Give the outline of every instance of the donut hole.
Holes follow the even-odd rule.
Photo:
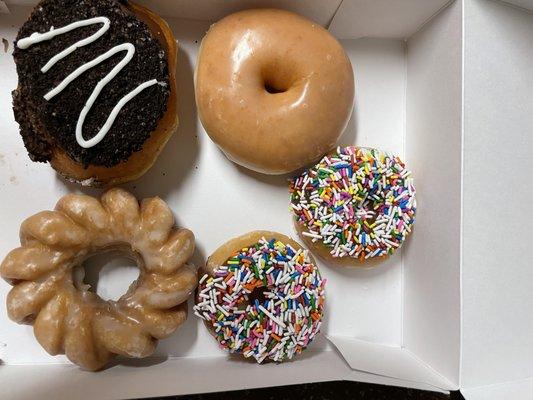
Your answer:
[[[288,85],[276,85],[275,82],[269,81],[265,81],[264,84],[264,88],[268,93],[273,94],[283,93],[287,91],[289,89]]]
[[[73,269],[74,285],[79,290],[88,290],[96,294],[105,301],[110,300],[115,301],[119,299],[138,278],[140,273],[138,265],[138,257],[129,248],[119,248],[100,252],[96,252],[87,257],[78,265]]]
[[[266,92],[270,94],[278,94],[287,92],[292,86],[294,82],[294,73],[279,63],[275,63],[271,65],[267,65],[263,66],[261,74],[262,76],[263,87]]]
[[[257,287],[253,289],[253,290],[248,296],[249,303],[251,304],[255,303],[256,299],[259,303],[259,304],[263,304],[266,300],[266,296],[264,295],[265,287]]]

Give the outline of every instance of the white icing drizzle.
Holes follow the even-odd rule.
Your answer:
[[[35,44],[43,41],[47,41],[58,35],[60,35],[82,27],[102,23],[103,25],[99,30],[90,36],[75,43],[58,54],[51,59],[41,68],[41,72],[45,73],[60,60],[73,52],[77,49],[95,41],[103,35],[110,27],[110,20],[106,17],[97,17],[75,22],[58,29],[51,28],[47,33],[34,33],[28,37],[20,39],[17,43],[17,47],[21,49],[26,49]]]
[[[99,143],[107,134],[124,105],[145,89],[158,83],[164,85],[155,79],[144,82],[120,99],[109,115],[105,123],[94,137],[88,140],[83,139],[83,124],[87,115],[104,87],[130,62],[135,53],[135,46],[130,43],[124,43],[114,47],[91,61],[79,67],[71,73],[59,84],[43,96],[48,101],[65,89],[69,84],[85,72],[121,51],[126,51],[124,58],[103,78],[98,82],[82,110],[78,119],[76,127],[76,139],[79,145],[84,148],[90,148]],[[97,24],[103,24],[99,30],[90,36],[75,43],[51,58],[41,69],[41,73],[46,73],[53,65],[79,48],[96,41],[109,29],[110,21],[107,17],[97,17],[89,19],[78,21],[57,29],[52,28],[46,33],[34,33],[17,41],[17,48],[26,49],[34,44],[52,39],[57,36],[81,27]]]
[[[105,123],[99,131],[93,138],[86,140],[83,137],[83,124],[88,113],[102,90],[131,60],[135,52],[135,46],[129,42],[116,46],[105,53],[78,68],[70,74],[57,86],[43,97],[47,100],[50,100],[64,89],[73,81],[86,71],[111,57],[117,53],[123,51],[127,52],[123,59],[103,78],[98,82],[82,110],[78,119],[76,127],[76,139],[79,145],[84,148],[89,148],[97,144],[103,139],[111,127],[118,114],[124,105],[143,90],[148,87],[158,83],[155,79],[143,83],[122,98],[115,106],[109,115]]]

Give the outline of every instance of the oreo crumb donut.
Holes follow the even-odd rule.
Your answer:
[[[375,149],[350,147],[338,147],[334,153],[324,156],[319,163],[291,181],[290,186],[291,209],[294,214],[296,230],[313,252],[326,260],[343,265],[357,265],[364,262],[368,265],[371,259],[377,260],[393,254],[402,244],[412,229],[415,218],[416,207],[415,190],[411,173],[400,159],[392,154]]]
[[[102,368],[117,354],[137,358],[149,357],[155,350],[158,340],[170,336],[187,319],[187,300],[197,286],[197,272],[195,267],[187,262],[194,250],[194,236],[188,229],[173,229],[174,219],[169,207],[159,198],[144,199],[140,205],[134,196],[124,190],[112,189],[104,194],[100,200],[89,196],[72,194],[65,196],[58,201],[55,211],[43,211],[25,220],[20,227],[21,246],[11,251],[0,265],[0,276],[13,286],[7,297],[8,316],[15,322],[33,325],[35,338],[50,355],[64,354],[74,363],[85,369],[94,370]],[[113,250],[126,254],[135,260],[140,270],[139,277],[118,301],[104,301],[85,284],[77,281],[72,269],[94,254]]]
[[[276,362],[288,360],[305,349],[319,332],[323,316],[325,295],[324,290],[326,280],[322,279],[319,271],[311,255],[296,242],[284,235],[275,232],[263,231],[254,231],[229,241],[214,252],[207,261],[206,272],[200,280],[194,312],[205,324],[223,348],[231,353],[240,354],[246,358],[253,357],[259,364],[267,359]]]
[[[162,19],[145,8],[128,1],[108,0],[41,0],[18,32],[13,55],[18,75],[18,87],[13,93],[14,114],[25,146],[31,159],[37,162],[49,162],[64,178],[90,186],[114,185],[137,178],[149,169],[177,126],[176,61],[177,47],[170,28]]]

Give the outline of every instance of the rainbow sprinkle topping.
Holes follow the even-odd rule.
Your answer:
[[[292,180],[290,185],[291,207],[297,223],[304,227],[302,234],[314,242],[320,241],[330,249],[330,254],[335,258],[350,257],[362,260],[389,255],[399,248],[412,228],[415,218],[416,205],[415,190],[411,173],[400,159],[392,154],[374,149],[351,147],[339,148],[331,155],[327,155],[314,167]]]
[[[216,338],[222,348],[227,349],[232,353],[242,354],[246,357],[254,357],[259,364],[268,357],[272,361],[281,362],[302,352],[319,332],[323,315],[324,287],[326,280],[321,278],[318,268],[312,264],[306,250],[296,250],[288,244],[284,244],[274,239],[269,241],[263,238],[258,243],[237,252],[216,270],[213,277],[206,274],[201,278],[194,313],[214,328]]]

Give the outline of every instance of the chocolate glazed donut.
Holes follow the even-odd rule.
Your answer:
[[[323,28],[317,24],[291,12],[273,9],[259,9],[238,12],[223,19],[212,26],[202,42],[195,76],[196,100],[201,121],[206,131],[231,161],[256,171],[269,174],[282,174],[296,170],[316,160],[334,147],[336,142],[346,126],[352,111],[354,95],[354,77],[350,62],[340,43]]]

